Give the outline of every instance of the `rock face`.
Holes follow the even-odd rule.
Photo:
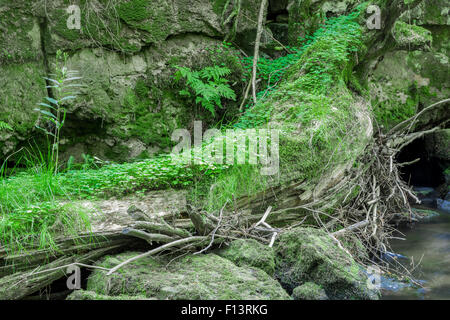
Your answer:
[[[107,278],[102,271],[95,270],[88,281],[87,290],[105,296],[118,296],[123,295],[162,299],[187,299],[191,300],[208,299],[290,299],[289,295],[285,292],[278,282],[259,269],[247,267],[238,267],[230,261],[214,254],[193,255],[174,260],[150,257],[142,259],[125,266],[116,273]],[[118,255],[104,258],[98,265],[105,267],[112,267],[136,254],[135,252],[128,252]]]
[[[374,113],[379,123],[389,127],[411,116],[416,112],[429,105],[450,96],[449,67],[450,47],[448,43],[450,28],[450,21],[448,1],[442,0],[424,1],[416,8],[403,14],[397,25],[414,24],[431,33],[433,39],[431,47],[426,51],[414,51],[413,42],[409,41],[407,46],[397,47],[402,50],[387,53],[377,65],[375,70],[369,80],[369,86],[371,90]],[[443,105],[421,120],[427,123],[433,123],[450,116],[448,105]],[[399,35],[396,40],[400,41],[401,36]]]
[[[223,0],[159,0],[155,1],[133,0],[116,0],[112,6],[105,0],[80,1],[81,29],[68,29],[67,22],[72,13],[67,11],[71,2],[63,0],[47,0],[46,5],[38,2],[0,0],[0,40],[2,47],[0,54],[0,120],[8,123],[14,130],[2,130],[0,137],[0,160],[10,154],[32,136],[41,142],[37,129],[38,113],[33,111],[37,104],[48,94],[42,77],[52,73],[55,53],[59,48],[70,53],[69,66],[82,72],[84,88],[74,104],[68,105],[68,114],[61,143],[62,161],[73,155],[79,162],[83,153],[93,155],[105,160],[123,161],[151,156],[156,153],[169,151],[173,145],[170,136],[175,128],[191,128],[193,118],[207,118],[206,114],[178,95],[179,87],[173,83],[174,65],[186,66],[196,69],[215,64],[224,64],[232,70],[230,81],[235,92],[241,93],[244,85],[241,52],[223,45],[221,39],[228,34],[235,34],[237,44],[248,50],[253,44],[259,5],[257,0],[242,0],[239,19],[223,22],[236,9]],[[379,106],[378,120],[401,119],[416,111],[417,107],[449,95],[448,78],[448,56],[449,9],[446,0],[431,0],[401,17],[405,23],[415,23],[429,30],[433,36],[433,48],[432,52],[402,51],[386,54],[374,73],[370,83],[374,103]],[[313,32],[329,17],[347,14],[362,1],[354,0],[330,1],[323,0],[307,1],[270,1],[267,10],[268,23],[263,34],[262,47],[265,53],[277,54],[278,40],[285,44],[296,45],[297,39]],[[237,110],[237,103],[230,101],[224,105],[231,117]],[[206,125],[216,122],[224,114],[220,113]],[[446,109],[438,110],[434,116],[439,117]]]
[[[307,228],[296,228],[282,234],[277,242],[275,249],[276,255],[276,263],[275,276],[288,292],[293,292],[294,297],[305,299],[312,299],[323,296],[317,286],[322,287],[329,299],[378,299],[378,293],[374,290],[370,290],[367,285],[367,277],[360,266],[344,251],[322,230]]]
[[[430,156],[440,159],[444,164],[446,163],[447,165],[444,170],[450,165],[450,129],[444,129],[436,131],[432,134],[428,135],[425,139],[425,144],[428,152]]]
[[[198,0],[194,1],[179,0],[166,1],[119,0],[110,5],[104,0],[80,1],[81,29],[69,29],[67,23],[72,13],[66,11],[71,3],[61,0],[51,0],[30,5],[28,1],[12,1],[0,0],[0,40],[3,46],[0,55],[0,120],[8,123],[15,130],[0,132],[0,160],[9,154],[33,135],[40,143],[40,131],[35,129],[39,115],[34,110],[47,94],[43,77],[53,72],[54,53],[59,49],[70,53],[69,66],[81,72],[84,87],[74,103],[67,106],[68,114],[62,136],[61,147],[63,161],[71,155],[80,161],[83,153],[97,156],[103,159],[121,161],[150,156],[155,153],[170,151],[173,144],[169,138],[175,128],[189,128],[192,120],[207,115],[200,108],[196,111],[191,103],[177,94],[181,88],[175,85],[172,76],[177,65],[199,69],[207,66],[224,64],[233,71],[229,79],[233,89],[238,93],[242,89],[243,67],[240,61],[241,54],[238,50],[223,46],[221,40],[230,30],[230,26],[222,24],[221,18],[224,5],[221,1]],[[254,0],[243,0],[242,12],[248,19],[241,19],[237,26],[238,31],[244,34],[256,28],[257,14]],[[229,113],[236,109],[237,103],[232,102],[223,104]]]

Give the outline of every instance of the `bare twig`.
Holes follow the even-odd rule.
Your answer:
[[[219,220],[216,227],[215,228],[212,232],[211,235],[211,240],[208,246],[197,252],[194,254],[199,254],[204,252],[208,250],[212,245],[214,243],[214,239],[215,235],[219,228],[222,221],[223,213],[223,211],[226,206],[228,202],[228,199],[225,204],[223,206],[220,211]]]
[[[208,238],[205,236],[193,236],[191,237],[185,238],[174,241],[161,246],[142,254],[133,257],[121,263],[115,267],[109,270],[107,274],[108,276],[112,274],[124,266],[134,261],[141,259],[145,257],[150,256],[165,250],[172,247],[181,245],[194,242],[199,242],[203,241]]]
[[[257,65],[259,57],[259,53],[260,43],[261,37],[263,30],[264,10],[265,11],[267,4],[267,0],[261,0],[261,4],[258,18],[258,22],[257,31],[254,49],[253,67],[252,72],[252,89],[253,101],[255,105],[257,103],[256,92],[256,79]]]

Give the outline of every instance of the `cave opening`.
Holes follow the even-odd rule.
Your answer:
[[[403,180],[416,187],[427,187],[436,188],[445,183],[444,165],[440,159],[435,157],[428,151],[427,145],[427,141],[424,137],[416,140],[402,149],[397,158],[398,163],[406,163],[411,162],[417,159],[421,159],[414,163],[401,167],[401,176]]]

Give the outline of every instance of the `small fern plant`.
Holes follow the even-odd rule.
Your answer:
[[[13,129],[8,123],[1,121],[0,122],[0,130],[8,130],[13,131]]]
[[[178,82],[182,79],[184,79],[187,87],[179,91],[180,95],[189,99],[194,99],[195,103],[201,106],[215,116],[216,107],[223,108],[222,102],[222,98],[236,101],[236,95],[234,91],[230,86],[226,77],[232,72],[229,68],[218,66],[214,66],[206,67],[200,70],[195,71],[187,67],[174,66],[177,70],[174,76],[175,81]]]
[[[46,101],[37,104],[41,107],[34,109],[39,113],[41,117],[47,124],[46,128],[41,127],[38,125],[35,126],[46,134],[47,138],[51,137],[52,142],[50,152],[50,158],[55,174],[58,170],[59,154],[59,150],[61,131],[64,125],[66,119],[67,111],[65,104],[67,101],[75,99],[78,92],[74,91],[82,85],[75,83],[82,78],[78,76],[78,71],[67,70],[68,54],[58,50],[56,54],[55,74],[50,74],[51,78],[45,77],[47,84],[46,88],[51,90],[51,96],[44,97]]]

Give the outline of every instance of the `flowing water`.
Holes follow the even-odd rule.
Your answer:
[[[420,281],[421,287],[413,286],[409,286],[395,290],[383,291],[383,299],[450,299],[450,213],[432,209],[441,214],[424,221],[416,224],[413,228],[403,229],[401,231],[405,236],[406,240],[395,240],[391,241],[392,250],[396,253],[401,254],[410,259],[401,259],[403,265],[410,266],[412,262],[416,267],[412,272],[414,278]]]

